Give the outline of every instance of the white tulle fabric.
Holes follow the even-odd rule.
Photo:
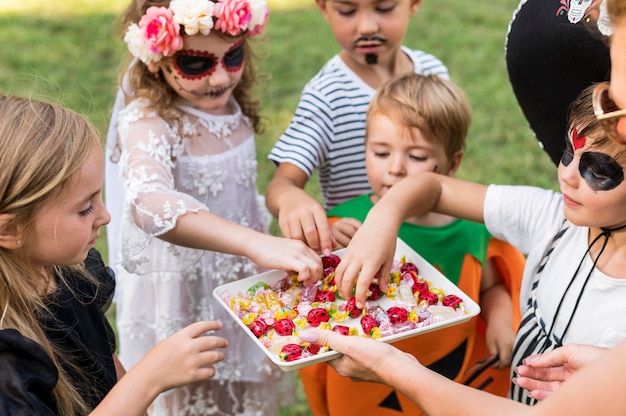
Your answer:
[[[120,360],[129,369],[159,341],[192,322],[209,319],[222,321],[224,328],[218,333],[229,340],[225,361],[216,365],[217,374],[212,380],[189,387],[176,389],[160,395],[150,411],[154,415],[276,415],[280,401],[292,397],[290,380],[266,358],[245,332],[221,308],[211,295],[216,286],[258,273],[259,269],[246,258],[177,246],[161,240],[158,236],[175,228],[177,220],[184,215],[205,210],[231,221],[267,233],[267,212],[256,188],[256,153],[252,129],[236,103],[232,101],[233,114],[221,116],[211,115],[181,103],[178,107],[182,114],[180,127],[168,123],[147,108],[144,100],[138,98],[118,113],[118,127],[121,149],[119,165],[124,184],[124,198],[121,267],[118,267],[117,324],[120,346]]]

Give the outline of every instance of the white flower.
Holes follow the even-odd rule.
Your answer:
[[[208,35],[213,27],[213,15],[214,3],[209,0],[173,0],[170,4],[170,8],[174,14],[174,21],[184,26],[186,34],[192,36],[199,32],[204,35]]]
[[[258,25],[264,23],[266,17],[267,9],[267,5],[265,0],[249,0],[250,7],[251,11],[251,19],[248,25],[248,28],[253,29]]]
[[[131,54],[135,57],[139,59],[147,65],[159,61],[162,55],[153,53],[144,41],[143,35],[140,27],[135,22],[129,26],[125,35],[124,39]]]

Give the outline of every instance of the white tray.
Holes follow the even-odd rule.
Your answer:
[[[394,258],[399,260],[403,255],[408,262],[414,263],[418,268],[420,276],[429,281],[432,288],[440,288],[445,295],[452,294],[459,296],[462,300],[467,314],[412,330],[379,338],[380,341],[393,342],[462,323],[467,321],[480,313],[480,308],[473,300],[418,254],[398,238],[396,245],[396,252]],[[219,303],[242,328],[270,359],[284,371],[293,371],[308,366],[337,358],[340,354],[334,351],[330,351],[288,362],[281,361],[279,357],[264,346],[222,299],[222,295],[226,290],[233,296],[239,293],[246,293],[247,289],[259,282],[264,282],[271,285],[285,277],[285,272],[280,270],[273,270],[219,286],[213,290],[213,295]],[[362,334],[359,318],[349,318],[344,320],[339,324],[358,328]],[[393,305],[396,301],[384,296],[375,302],[385,309]],[[298,329],[298,333],[303,333],[312,328],[308,326],[303,329]],[[335,251],[338,256],[342,256],[346,249]],[[340,304],[346,301],[337,299],[336,303]]]

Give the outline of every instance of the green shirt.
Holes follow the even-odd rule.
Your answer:
[[[401,225],[398,236],[402,240],[426,260],[441,271],[453,284],[458,284],[460,274],[464,258],[466,254],[473,256],[483,265],[485,260],[488,246],[488,240],[492,237],[483,224],[460,219],[456,219],[450,223],[442,226],[425,226],[412,224],[405,222]],[[326,212],[328,217],[354,218],[362,222],[373,205],[370,198],[371,194],[367,194],[348,200]]]

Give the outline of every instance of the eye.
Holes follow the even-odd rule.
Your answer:
[[[375,156],[381,158],[388,157],[390,153],[385,151],[375,151],[373,152]]]
[[[244,59],[244,44],[242,41],[238,46],[226,53],[223,59],[223,63],[226,69],[237,70],[242,66]]]
[[[392,6],[384,7],[377,7],[376,10],[380,13],[389,13],[391,12],[395,9],[395,5],[390,5]]]
[[[600,152],[584,152],[581,156],[579,164],[579,169],[581,177],[586,181],[590,188],[596,191],[607,191],[613,189],[621,184],[624,179],[624,174],[622,166],[611,156]]]
[[[213,69],[215,63],[215,59],[213,57],[209,56],[183,55],[179,55],[176,59],[176,64],[179,69],[183,74],[192,76],[197,75],[204,73]]]
[[[336,10],[339,15],[344,16],[350,16],[356,13],[356,9],[352,8],[337,8]]]
[[[418,162],[425,162],[428,158],[423,156],[417,155],[409,155],[410,160]]]
[[[91,214],[94,210],[95,209],[93,205],[90,205],[87,209],[79,212],[79,216],[84,217],[85,217]]]

